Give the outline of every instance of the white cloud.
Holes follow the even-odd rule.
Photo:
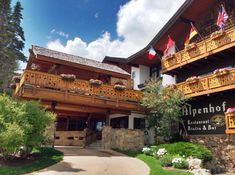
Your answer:
[[[49,32],[52,34],[57,30],[53,29]]]
[[[185,0],[179,0],[175,1],[169,0],[165,0],[163,4],[161,0],[132,0],[120,7],[117,17],[118,17],[116,29],[118,38],[111,40],[110,32],[104,32],[100,37],[89,43],[87,43],[80,38],[76,37],[72,40],[68,40],[65,45],[60,42],[60,40],[49,41],[47,44],[48,48],[89,58],[94,59],[101,61],[107,55],[112,56],[123,57],[127,57],[133,54],[146,46],[176,11]]]
[[[97,11],[94,15],[94,18],[97,18],[95,19],[99,18],[99,13]]]
[[[46,37],[49,39],[53,37],[51,35],[54,34],[56,34],[63,37],[67,39],[69,36],[69,34],[62,31],[57,31],[56,29],[52,29],[50,32],[50,34],[52,34],[48,36]]]
[[[66,38],[66,40],[69,36],[70,35],[62,31],[59,31],[55,33],[61,36]]]

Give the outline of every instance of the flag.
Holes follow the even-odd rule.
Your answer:
[[[148,56],[149,60],[152,60],[156,54],[156,52],[152,46],[151,46],[149,50],[148,51]]]
[[[198,33],[193,24],[191,22],[191,27],[189,35],[188,34],[185,41],[185,45],[188,45],[189,44],[191,39],[198,34]]]
[[[168,36],[168,40],[166,48],[164,51],[164,56],[167,56],[169,53],[169,49],[173,47],[175,44],[175,42],[170,38],[172,37]]]
[[[224,6],[222,5],[221,4],[221,8],[219,12],[217,22],[217,26],[220,27],[221,30],[224,30],[224,27],[226,22],[228,18],[228,15],[226,11],[225,10]]]

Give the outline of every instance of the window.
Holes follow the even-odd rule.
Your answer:
[[[136,72],[134,71],[132,71],[131,78],[134,79],[135,79],[136,75]]]
[[[123,116],[125,117],[112,118],[110,122],[110,124],[112,127],[113,128],[128,128],[128,116]]]
[[[145,129],[145,119],[143,118],[134,118],[134,129]]]
[[[79,119],[71,119],[69,120],[68,131],[81,131],[85,129],[86,125],[85,120]]]
[[[160,66],[153,66],[155,67],[151,67],[150,70],[150,75],[151,79],[156,80],[157,80],[158,77],[160,77],[160,70],[161,70]]]

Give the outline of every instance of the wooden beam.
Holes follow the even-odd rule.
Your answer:
[[[142,110],[139,104],[134,102],[123,101],[119,100],[119,106],[117,106],[117,104],[116,100],[113,100],[104,98],[104,99],[96,97],[94,99],[92,96],[75,94],[71,93],[65,93],[65,92],[48,89],[36,87],[28,87],[22,86],[24,92],[21,96],[21,97],[26,98],[49,101],[53,100],[54,101],[61,103],[71,104],[76,105],[84,105],[92,107],[104,108],[113,109],[118,109],[129,110],[140,111]]]

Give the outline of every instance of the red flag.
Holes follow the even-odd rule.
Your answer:
[[[164,56],[166,56],[170,53],[168,53],[170,48],[172,48],[175,44],[175,42],[170,38],[172,37],[168,36],[168,42],[165,50],[164,51]]]

